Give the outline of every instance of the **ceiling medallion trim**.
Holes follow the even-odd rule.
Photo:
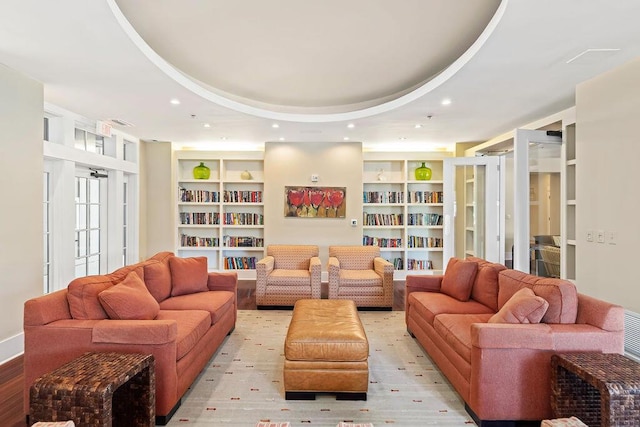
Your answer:
[[[264,107],[259,107],[238,101],[236,96],[223,96],[208,89],[176,68],[165,60],[148,45],[127,19],[117,4],[115,0],[106,1],[118,23],[137,48],[155,65],[170,78],[188,90],[201,97],[220,106],[242,113],[273,120],[309,123],[324,123],[354,120],[389,112],[415,101],[443,84],[458,72],[465,64],[469,62],[485,43],[497,27],[505,13],[509,0],[502,0],[491,20],[474,43],[457,59],[449,66],[435,77],[410,92],[388,101],[384,101],[376,105],[345,112],[331,113],[310,112],[306,113],[294,113],[278,111],[282,106],[273,105],[274,110],[266,109],[267,104],[261,103]]]

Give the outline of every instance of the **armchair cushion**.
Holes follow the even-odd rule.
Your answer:
[[[382,286],[382,278],[373,270],[340,270],[340,286],[353,287]]]
[[[452,257],[449,261],[442,281],[441,292],[446,294],[460,301],[468,301],[470,296],[478,268],[478,264],[475,262],[462,260]]]
[[[100,302],[107,313],[110,319],[125,320],[153,320],[157,315],[160,308],[158,303],[148,290],[140,277],[134,272],[130,272],[123,281],[101,292],[98,296]]]
[[[301,286],[305,285],[310,286],[311,277],[310,272],[307,270],[274,269],[267,278],[267,285]]]
[[[171,295],[176,296],[207,291],[208,289],[207,257],[200,257],[186,258],[174,257],[169,259],[169,264],[171,272],[171,278],[172,286]]]
[[[536,296],[534,292],[529,288],[522,288],[513,295],[504,305],[499,312],[492,316],[488,321],[490,323],[539,323],[548,309],[549,303],[543,298]]]

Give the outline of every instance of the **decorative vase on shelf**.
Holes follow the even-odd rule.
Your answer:
[[[424,164],[426,162],[422,162],[421,166],[417,167],[415,170],[415,179],[418,180],[430,180],[432,175],[432,170]]]
[[[194,179],[209,179],[210,175],[210,168],[206,166],[203,162],[199,162],[201,163],[199,165],[194,167],[193,170],[193,175]]]
[[[250,180],[253,178],[251,173],[247,170],[244,170],[240,175],[241,179],[244,180]]]

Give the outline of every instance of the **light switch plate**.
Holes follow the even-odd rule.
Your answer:
[[[311,182],[318,182],[319,178],[319,175],[315,174],[312,174],[311,177]]]
[[[596,238],[598,243],[604,243],[605,241],[605,232],[602,230],[598,230],[596,233]]]

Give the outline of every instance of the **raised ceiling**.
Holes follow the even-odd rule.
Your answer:
[[[124,0],[80,1],[4,0],[0,21],[0,63],[43,82],[46,101],[94,120],[120,119],[132,124],[131,128],[113,125],[138,138],[195,145],[219,142],[218,148],[256,147],[267,141],[307,142],[362,141],[366,148],[427,150],[467,141],[483,141],[574,105],[576,85],[640,56],[640,0],[547,0],[525,1],[401,0],[302,1],[224,0]],[[180,105],[169,104],[170,99],[180,99]]]
[[[468,2],[441,0],[428,1],[418,0],[391,1],[387,0],[330,0],[315,2],[288,0],[269,2],[258,0],[204,2],[117,0],[117,4],[132,27],[153,50],[177,69],[218,94],[243,102],[280,111],[312,113],[317,112],[341,112],[370,107],[401,96],[422,85],[443,71],[467,51],[485,29],[496,11],[500,0]]]

